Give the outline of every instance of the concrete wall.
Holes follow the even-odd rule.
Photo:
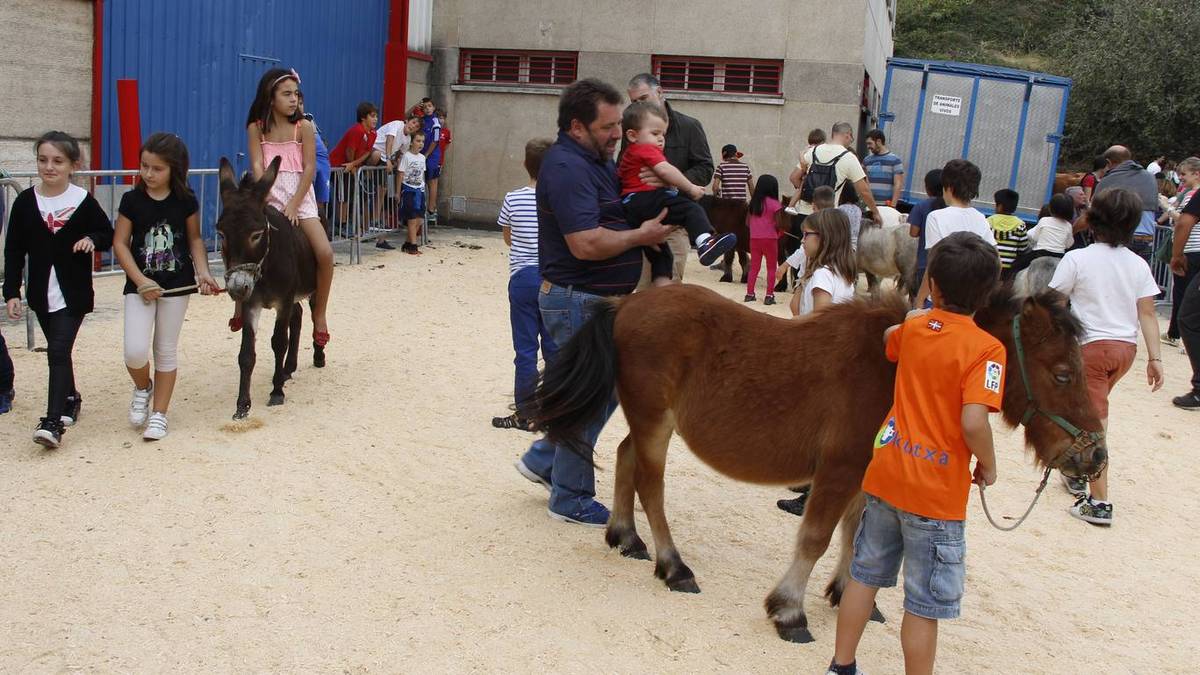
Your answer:
[[[524,143],[532,137],[554,137],[558,90],[549,89],[457,86],[459,48],[531,49],[577,51],[579,77],[598,77],[622,89],[630,76],[650,69],[652,54],[784,59],[783,100],[697,100],[713,98],[680,93],[667,95],[675,108],[699,119],[705,127],[715,161],[723,144],[737,143],[757,174],[774,173],[784,186],[810,129],[844,121],[857,125],[864,69],[882,86],[885,59],[891,52],[890,23],[878,24],[888,35],[875,35],[876,15],[887,17],[887,0],[655,0],[612,0],[602,3],[579,0],[527,0],[521,3],[477,3],[464,0],[438,0],[433,21],[434,64],[429,73],[429,95],[449,109],[455,142],[439,188],[442,213],[457,221],[493,222],[504,193],[527,181],[522,165]],[[457,212],[444,202],[459,195]],[[777,17],[776,21],[747,21],[751,17]],[[639,14],[647,20],[634,24],[627,18]]]
[[[84,0],[2,0],[0,4],[0,166],[10,171],[36,170],[32,144],[44,131],[55,129],[70,133],[84,143],[85,163],[89,161],[88,143],[90,138],[92,82],[93,11],[91,2]]]

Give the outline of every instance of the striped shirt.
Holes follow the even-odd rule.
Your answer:
[[[1193,226],[1183,250],[1184,253],[1200,253],[1200,226]],[[1200,189],[1191,189],[1193,190],[1182,189],[1179,194],[1180,195],[1177,201],[1177,210],[1181,213],[1193,201],[1197,199],[1197,195]]]
[[[511,229],[511,248],[509,260],[510,277],[525,266],[538,266],[538,222],[535,188],[526,186],[505,194],[497,223],[502,227]]]
[[[1025,222],[1015,216],[1004,214],[994,214],[987,219],[991,227],[998,251],[1002,269],[1009,269],[1019,254],[1025,250],[1028,244],[1028,236]]]
[[[715,177],[721,180],[717,196],[723,198],[749,200],[749,182],[752,175],[751,168],[746,164],[739,162],[723,162],[716,168]]]
[[[862,162],[874,199],[880,205],[891,202],[894,192],[894,176],[904,174],[904,168],[902,160],[896,154],[890,152],[883,154],[868,154]]]

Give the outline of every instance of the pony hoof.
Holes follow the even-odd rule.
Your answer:
[[[267,406],[277,406],[285,404],[285,396],[282,394],[271,394]]]
[[[326,364],[326,358],[322,348],[318,348],[314,353],[313,358],[313,366],[316,368],[323,368]],[[313,347],[316,347],[315,342]]]
[[[250,408],[247,406],[243,408],[239,406],[233,416],[233,420],[242,420],[248,417]]]
[[[870,620],[875,622],[882,623],[886,623],[886,619],[880,611],[876,604],[873,608]]]
[[[720,277],[719,282],[730,283],[732,282],[732,276],[731,274],[727,274]]]
[[[785,626],[776,624],[776,629],[780,638],[786,641],[799,644],[805,644],[814,642],[814,638],[806,626]]]
[[[620,550],[621,555],[630,559],[643,560],[650,560],[651,558],[644,544],[639,547],[634,546],[622,547]]]
[[[698,585],[693,577],[687,577],[676,579],[667,579],[666,584],[669,590],[676,592],[698,594],[700,590]]]

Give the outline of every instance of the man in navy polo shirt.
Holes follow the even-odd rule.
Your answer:
[[[595,305],[606,297],[631,294],[641,277],[643,254],[640,247],[662,244],[674,228],[661,222],[667,211],[633,229],[627,224],[620,201],[619,183],[613,158],[621,133],[622,98],[616,88],[592,78],[571,83],[560,97],[558,117],[559,136],[543,158],[536,190],[539,226],[539,265],[543,281],[538,302],[546,327],[557,344],[564,346],[593,314]],[[567,449],[539,438],[515,465],[526,479],[545,485],[550,491],[548,514],[557,520],[602,528],[608,521],[609,509],[595,500],[593,465]],[[617,404],[614,397],[607,410],[588,427],[583,440],[593,446]]]

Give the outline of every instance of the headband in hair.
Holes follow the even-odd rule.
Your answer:
[[[289,72],[276,78],[271,84],[270,87],[272,89],[284,79],[295,79],[299,85],[301,81],[297,72],[293,69],[289,69]]]

